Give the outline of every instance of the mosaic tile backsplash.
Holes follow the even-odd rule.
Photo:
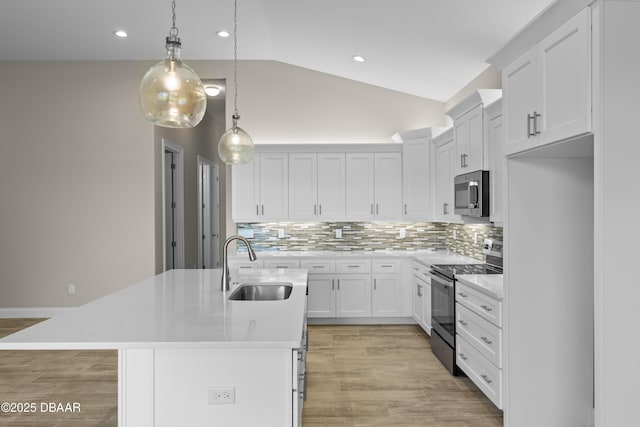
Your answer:
[[[502,240],[502,228],[489,225],[470,225],[423,222],[307,222],[303,223],[281,222],[271,223],[237,223],[237,233],[250,239],[255,250],[260,251],[339,251],[418,250],[423,249],[448,250],[481,260],[485,259],[480,249],[485,236]],[[474,233],[477,233],[477,244],[474,243]],[[342,237],[336,237],[340,232]]]

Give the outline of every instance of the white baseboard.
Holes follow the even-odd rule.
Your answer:
[[[416,324],[415,320],[411,317],[373,317],[331,318],[316,318],[308,317],[308,324],[317,325],[386,325],[405,325]]]
[[[34,308],[0,308],[0,318],[50,318],[65,312],[71,308],[61,307],[36,307]]]

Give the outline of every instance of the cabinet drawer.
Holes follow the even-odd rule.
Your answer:
[[[474,289],[459,282],[456,282],[456,301],[462,304],[469,309],[473,311],[497,326],[502,328],[502,303]]]
[[[461,335],[481,353],[495,365],[500,369],[502,366],[502,330],[496,326],[465,307],[458,302],[456,305],[456,332]]]
[[[265,259],[264,262],[264,268],[276,268],[280,269],[289,268],[300,268],[300,260],[296,259]]]
[[[502,370],[497,368],[462,337],[457,334],[456,341],[456,363],[465,373],[499,409],[502,409]]]
[[[360,260],[355,259],[351,260],[336,260],[336,273],[371,273],[371,260]]]
[[[335,260],[323,259],[312,259],[307,260],[300,260],[300,268],[307,269],[309,274],[322,273],[335,273],[336,267]]]
[[[260,269],[264,268],[262,260],[250,261],[246,260],[239,261],[241,260],[228,260],[229,265],[229,269],[237,269],[240,271],[252,270],[256,269]]]
[[[418,277],[423,280],[429,283],[431,283],[431,276],[429,273],[430,269],[428,267],[423,264],[414,261],[412,264],[412,269],[414,276]]]
[[[400,265],[398,260],[372,260],[372,273],[396,273],[400,271]]]

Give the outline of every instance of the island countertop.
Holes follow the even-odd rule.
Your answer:
[[[281,301],[228,301],[230,291],[222,292],[220,288],[222,270],[171,270],[76,308],[1,339],[0,349],[138,349],[275,348],[296,348],[300,345],[306,310],[307,270],[277,270],[267,269],[236,273],[231,289],[240,282],[289,282],[293,284],[293,290],[289,298]]]

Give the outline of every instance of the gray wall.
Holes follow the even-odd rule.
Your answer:
[[[157,140],[153,126],[144,120],[139,110],[137,95],[139,81],[153,62],[137,61],[0,62],[0,242],[0,308],[75,306],[114,291],[154,274],[161,268],[162,239],[158,237],[158,220],[161,216]],[[443,125],[445,121],[444,104],[276,62],[260,61],[240,61],[240,102],[241,124],[258,143],[289,142],[384,142],[397,130]],[[232,75],[230,61],[189,61],[202,78],[226,78],[229,82]],[[226,128],[230,123],[233,97],[228,95]],[[77,295],[67,295],[67,284],[76,284]],[[227,230],[234,229],[228,215]]]

